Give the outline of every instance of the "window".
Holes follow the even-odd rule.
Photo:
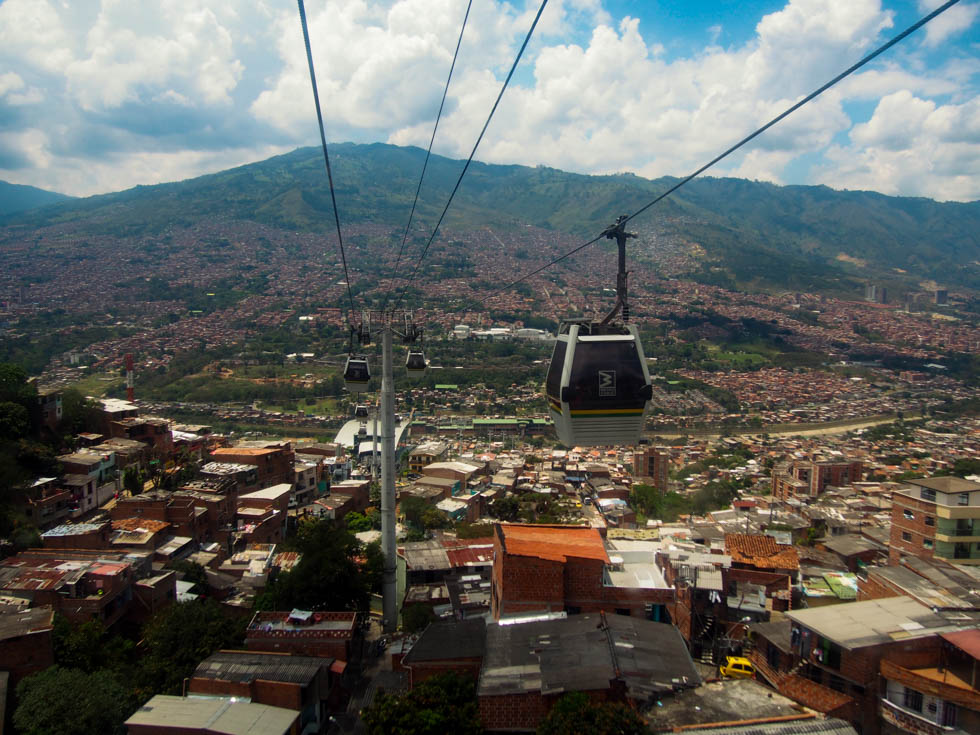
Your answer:
[[[935,501],[936,497],[936,491],[931,489],[926,488],[922,488],[920,496],[922,500],[931,501]]]
[[[970,493],[960,493],[958,497],[958,505],[963,506],[969,505]]]
[[[923,705],[923,695],[919,692],[906,687],[904,691],[904,706],[908,709],[921,713]]]
[[[903,512],[904,519],[907,520],[914,520],[915,517],[914,512],[906,508]]]
[[[901,537],[903,541],[911,541],[911,534],[907,532],[902,532]]]
[[[935,526],[935,518],[932,516],[928,516],[928,515],[924,517],[924,521],[926,526]]]
[[[923,539],[923,548],[928,549],[933,549],[934,547],[934,543],[932,539]]]

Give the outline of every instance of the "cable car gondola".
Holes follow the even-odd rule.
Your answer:
[[[367,391],[369,382],[371,376],[367,358],[362,356],[357,356],[351,355],[347,359],[343,375],[344,382],[348,391],[357,393]]]
[[[567,446],[599,446],[637,443],[644,426],[647,405],[652,395],[651,382],[637,329],[634,325],[605,325],[583,321],[564,321],[560,327],[546,382],[546,391],[550,412],[560,441]]]
[[[367,405],[359,404],[355,406],[354,417],[361,420],[366,420],[369,416],[369,411]]]
[[[567,446],[637,445],[644,426],[647,406],[652,396],[652,385],[637,328],[629,322],[625,252],[626,239],[636,236],[623,230],[629,218],[622,216],[603,233],[608,239],[616,239],[619,252],[616,306],[600,323],[585,319],[566,320],[561,323],[546,381],[546,398],[559,440]],[[613,321],[621,313],[622,322]]]
[[[406,360],[406,372],[409,377],[423,377],[427,366],[427,363],[424,354],[421,350],[413,350],[409,349]]]

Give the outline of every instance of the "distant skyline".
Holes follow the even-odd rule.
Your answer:
[[[0,180],[82,196],[199,176],[318,143],[316,120],[296,4],[293,0],[125,2],[121,0],[1,0],[0,5]],[[552,0],[475,158],[489,163],[543,165],[581,173],[632,172],[647,177],[686,175],[941,3],[936,0]],[[964,1],[707,173],[789,184],[812,184],[955,201],[980,200],[980,0]],[[427,146],[467,0],[307,0],[306,5],[328,140]],[[434,150],[445,157],[466,158],[540,2],[475,0]]]

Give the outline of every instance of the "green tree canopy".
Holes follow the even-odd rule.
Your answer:
[[[362,573],[359,559],[366,553],[353,535],[334,521],[322,520],[301,524],[294,545],[302,555],[298,563],[291,571],[280,574],[259,598],[256,605],[260,610],[288,610],[294,608],[317,610],[362,610],[367,609],[370,579]]]
[[[24,735],[87,735],[97,733],[125,735],[124,721],[138,704],[110,672],[102,671],[89,674],[79,670],[54,666],[24,679],[17,687],[18,705],[12,719],[18,732]]]
[[[144,631],[145,652],[142,659],[139,686],[141,694],[148,696],[155,694],[180,694],[183,679],[192,675],[196,667],[204,658],[221,649],[240,647],[244,641],[245,620],[226,613],[217,602],[209,599],[174,604],[166,608],[151,620]]]
[[[583,692],[569,693],[559,699],[539,725],[536,735],[566,735],[570,733],[588,733],[592,735],[640,735],[650,732],[641,717],[632,709],[625,704],[608,702],[600,703],[592,702]]]
[[[470,678],[451,673],[445,673],[430,678],[403,695],[393,696],[380,693],[372,705],[362,712],[362,718],[370,735],[388,735],[393,732],[402,735],[443,735],[448,732],[457,735],[480,735],[483,731],[479,718],[475,682]]]
[[[118,635],[110,635],[100,621],[92,620],[77,626],[73,625],[63,616],[56,614],[54,619],[53,636],[53,643],[55,662],[64,669],[77,669],[89,674],[101,670],[108,670],[115,674],[120,681],[129,680],[132,674],[134,646],[132,642]]]

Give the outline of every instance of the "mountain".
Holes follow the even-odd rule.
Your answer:
[[[838,191],[822,186],[781,186],[737,179],[704,177],[691,182],[635,220],[631,226],[669,241],[697,244],[703,253],[700,269],[693,270],[694,277],[727,285],[818,289],[827,273],[835,279],[930,279],[976,287],[980,282],[980,203],[941,203],[921,198],[890,197],[871,192]],[[169,228],[217,218],[252,220],[285,229],[329,232],[334,228],[330,197],[320,149],[304,148],[268,160],[181,182],[139,187],[123,192],[63,202],[38,210],[13,214],[0,222],[20,228],[70,223],[80,231],[140,237],[157,235]],[[671,178],[649,180],[631,174],[587,176],[541,167],[472,163],[445,221],[455,227],[517,227],[530,224],[588,238],[594,237],[619,214],[633,212],[678,181]],[[423,150],[379,144],[341,144],[331,147],[331,161],[342,225],[368,221],[404,226],[424,156]],[[434,225],[464,162],[433,155],[429,165],[415,221],[425,233]]]
[[[0,217],[11,214],[28,210],[71,199],[69,196],[44,190],[30,186],[13,184],[0,180]]]

